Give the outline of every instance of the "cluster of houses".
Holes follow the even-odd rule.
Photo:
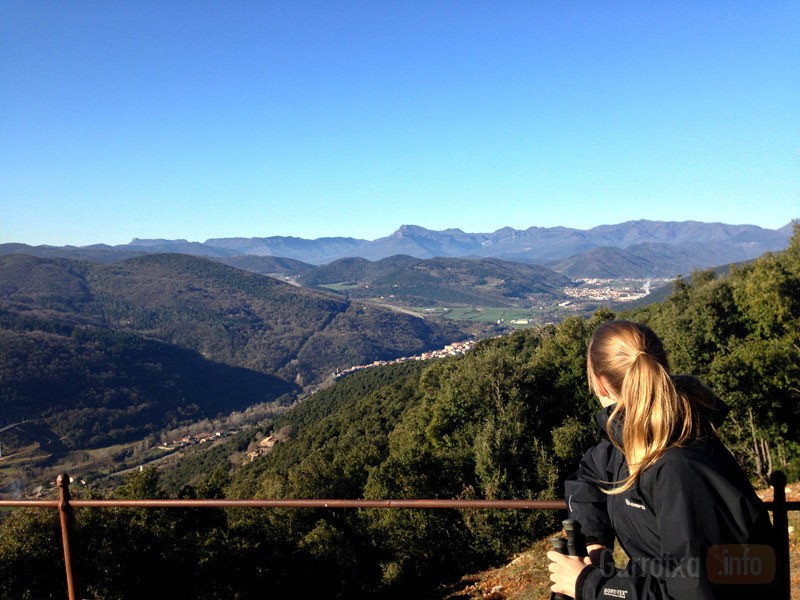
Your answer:
[[[279,440],[276,435],[270,435],[260,441],[256,449],[247,454],[250,462],[254,461],[257,458],[269,452]]]
[[[622,285],[610,285],[619,280],[599,279],[585,279],[583,284],[579,287],[565,287],[563,291],[567,295],[574,298],[595,301],[610,300],[623,302],[641,299],[650,293],[651,280],[625,280]]]
[[[334,374],[334,378],[339,378],[355,372],[373,367],[399,363],[416,360],[427,360],[460,355],[472,349],[477,342],[476,340],[467,340],[460,342],[455,342],[446,346],[441,349],[423,353],[418,355],[402,357],[388,361],[378,360],[369,364],[353,366],[342,370],[337,370]]]
[[[194,435],[188,435],[176,440],[164,444],[159,446],[159,449],[166,450],[177,450],[177,449],[192,445],[205,443],[217,440],[229,434],[228,433],[218,432],[212,433],[207,433],[207,432]]]

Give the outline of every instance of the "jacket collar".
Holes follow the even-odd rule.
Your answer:
[[[622,442],[622,424],[621,419],[618,418],[611,422],[611,428],[610,433],[608,426],[610,416],[617,404],[613,404],[604,408],[603,408],[594,415],[594,419],[601,435],[610,439],[610,441],[615,442],[620,446]]]

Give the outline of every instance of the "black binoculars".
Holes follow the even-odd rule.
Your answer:
[[[567,519],[561,522],[568,537],[555,537],[550,540],[554,550],[559,553],[574,556],[586,556],[587,552],[584,535],[581,532],[579,523],[572,519]],[[567,600],[572,597],[557,593],[553,593],[550,600]]]

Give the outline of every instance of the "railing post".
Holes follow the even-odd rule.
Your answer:
[[[80,600],[80,594],[78,590],[78,586],[75,567],[72,559],[71,542],[74,538],[74,516],[72,508],[70,505],[70,494],[69,489],[70,477],[66,473],[58,476],[57,480],[57,484],[59,491],[59,509],[66,574],[68,596],[69,600]]]
[[[785,489],[787,482],[786,475],[781,471],[773,471],[770,476],[770,482],[774,491],[772,508],[773,516],[773,524],[776,536],[777,570],[779,597],[785,600],[791,600],[791,580],[788,523],[788,513],[786,503]]]

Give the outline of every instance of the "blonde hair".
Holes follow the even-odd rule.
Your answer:
[[[590,341],[587,356],[587,367],[589,386],[595,394],[602,397],[601,388],[613,394],[617,401],[608,419],[608,437],[624,454],[629,470],[628,476],[606,493],[612,494],[620,493],[633,486],[642,472],[657,461],[667,449],[680,445],[701,435],[703,426],[698,405],[690,396],[678,390],[670,373],[667,355],[658,336],[646,325],[629,321],[620,320],[605,322],[595,330]],[[611,434],[612,425],[620,418],[622,422],[621,441]]]

